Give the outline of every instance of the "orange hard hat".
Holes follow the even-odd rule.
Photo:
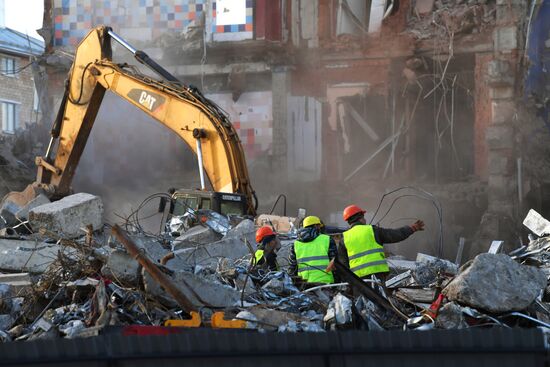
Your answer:
[[[350,218],[359,213],[364,214],[367,212],[359,207],[360,206],[354,205],[350,205],[346,207],[343,212],[343,219],[347,222]]]
[[[267,236],[269,236],[276,235],[276,234],[270,226],[261,226],[256,232],[256,241],[257,243],[261,243],[263,239]]]

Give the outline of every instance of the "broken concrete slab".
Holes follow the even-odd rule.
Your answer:
[[[41,274],[57,259],[58,252],[62,250],[62,245],[27,240],[9,239],[0,239],[0,270],[14,272],[28,272],[32,274]],[[63,251],[68,254],[73,253],[77,250],[67,248]]]
[[[48,197],[43,194],[39,194],[37,197],[30,201],[27,205],[23,207],[15,214],[18,219],[22,221],[27,220],[30,210],[31,210],[37,207],[47,204],[51,202]]]
[[[390,270],[396,273],[401,273],[410,270],[414,271],[417,267],[417,263],[414,261],[398,259],[388,258],[387,261]]]
[[[416,261],[417,265],[413,273],[415,279],[419,285],[428,285],[437,280],[438,276],[447,274],[454,275],[458,273],[458,266],[454,263],[448,260],[443,259],[420,253],[418,253]]]
[[[103,224],[102,218],[103,214],[103,204],[100,197],[85,193],[80,193],[68,196],[58,201],[33,208],[29,213],[29,221],[32,228],[36,231],[43,228],[69,238],[74,238],[82,236],[85,233],[81,230],[90,224],[96,230],[101,228]]]
[[[190,272],[184,271],[176,271],[169,277],[182,292],[189,301],[198,308],[204,306],[216,308],[224,308],[236,306],[240,298],[240,292],[229,286],[204,279]],[[147,271],[143,270],[142,275],[145,289],[149,296],[162,300],[167,304],[171,306],[176,306],[177,304],[173,298],[161,288],[159,284],[151,277]]]
[[[32,285],[31,278],[29,273],[18,273],[14,274],[0,274],[0,284],[5,284],[11,286],[14,294],[22,294],[26,292],[30,289]]]
[[[278,327],[286,325],[290,321],[299,322],[307,320],[298,314],[286,312],[270,309],[263,308],[260,306],[255,306],[247,309],[247,311],[255,317],[251,320],[258,322],[260,328],[268,330],[277,330]]]
[[[225,238],[220,241],[205,245],[202,245],[195,248],[182,249],[175,252],[176,257],[190,266],[202,265],[207,267],[211,266],[215,267],[220,258],[231,259],[239,259],[251,253],[245,243],[241,240],[236,238]],[[172,265],[170,261],[168,264]]]
[[[224,237],[225,239],[234,238],[242,239],[245,238],[249,241],[250,244],[255,244],[255,233],[256,229],[253,221],[248,219],[243,219],[238,225],[233,228],[229,229],[228,233]]]
[[[534,267],[519,264],[504,254],[485,254],[478,255],[466,269],[450,282],[444,290],[444,294],[452,301],[456,301],[461,304],[497,313],[511,311],[519,311],[527,308],[547,285],[547,280],[543,271]]]
[[[199,245],[215,242],[221,239],[223,237],[213,230],[207,227],[196,226],[191,228],[173,241],[172,247],[174,251],[175,250],[185,248],[193,248]]]
[[[436,289],[416,289],[400,288],[395,294],[400,295],[413,302],[426,303],[432,303],[435,299]]]
[[[539,237],[550,234],[550,222],[533,209],[531,209],[528,213],[523,222],[524,227],[525,226]]]
[[[116,250],[112,251],[105,265],[100,269],[103,276],[115,281],[125,286],[137,286],[140,277],[139,268],[139,263],[126,252],[122,250]]]

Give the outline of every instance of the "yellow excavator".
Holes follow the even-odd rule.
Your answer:
[[[10,192],[4,199],[4,204],[12,203],[19,207],[24,206],[40,193],[44,193],[51,199],[56,200],[71,193],[71,183],[105,93],[108,90],[126,100],[177,134],[197,155],[201,184],[201,190],[176,190],[172,196],[175,201],[186,201],[177,207],[190,207],[194,209],[210,209],[222,214],[256,215],[257,199],[251,186],[243,149],[236,131],[225,114],[216,104],[204,97],[198,89],[185,85],[142,51],[136,50],[107,26],[99,26],[88,33],[78,46],[58,114],[51,130],[51,139],[44,157],[35,158],[38,169],[36,181],[21,192]],[[136,68],[127,64],[117,64],[112,61],[111,40],[115,40],[131,52],[137,60],[158,74],[161,79],[153,79],[138,72]],[[210,182],[213,191],[206,190],[204,170]]]

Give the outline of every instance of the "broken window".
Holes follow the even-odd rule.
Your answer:
[[[8,102],[2,102],[2,131],[5,133],[13,134],[18,126],[17,117],[17,104]]]
[[[336,31],[336,35],[348,34],[363,35],[361,34],[379,32],[382,22],[396,7],[396,0],[339,0],[337,12]]]
[[[15,77],[16,75],[16,62],[15,58],[7,57],[3,57],[2,60],[0,68],[2,74],[6,76]]]

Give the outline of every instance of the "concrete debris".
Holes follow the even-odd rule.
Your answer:
[[[532,232],[538,236],[542,236],[550,234],[550,222],[543,217],[537,212],[535,210],[531,209],[528,213],[526,217],[523,222],[523,225],[529,229]]]
[[[446,288],[444,292],[449,299],[469,306],[496,313],[525,309],[535,301],[547,285],[547,279],[543,271],[534,267],[519,264],[504,254],[480,254],[473,261],[470,266],[457,276]]]
[[[174,250],[186,248],[193,248],[202,245],[218,241],[223,237],[220,234],[207,227],[196,226],[191,228],[187,231],[178,237],[173,241],[172,248]]]
[[[440,309],[435,322],[436,327],[443,329],[459,329],[466,328],[467,324],[465,320],[465,317],[462,311],[462,307],[454,302],[449,302]]]
[[[39,274],[45,272],[48,268],[55,260],[59,251],[63,250],[69,253],[75,252],[69,248],[65,248],[58,244],[26,240],[0,239],[0,253],[5,255],[0,256],[0,271],[21,272],[28,272],[34,274]]]
[[[253,221],[248,219],[243,219],[238,225],[233,228],[230,228],[224,238],[227,239],[233,238],[238,239],[242,239],[246,238],[251,244],[255,244],[255,236],[256,228]]]
[[[193,304],[198,308],[205,306],[216,308],[225,308],[235,306],[240,298],[240,292],[230,286],[204,279],[192,273],[183,271],[177,271],[170,277],[176,285]],[[177,306],[175,300],[164,291],[159,284],[155,282],[147,272],[142,272],[144,286],[147,293],[154,298],[158,299],[163,303],[171,307]]]
[[[174,252],[178,258],[185,262],[186,264],[194,267],[198,265],[205,266],[213,266],[215,267],[219,259],[230,259],[234,260],[239,259],[248,254],[249,254],[249,250],[245,243],[241,239],[233,238],[224,238],[222,240],[193,248],[182,249]]]
[[[126,252],[118,249],[114,249],[109,256],[107,261],[101,269],[102,274],[110,279],[114,279],[120,284],[126,286],[137,286],[140,277],[139,264]]]
[[[43,229],[62,235],[63,237],[74,238],[81,236],[85,227],[90,225],[96,230],[101,228],[103,224],[102,218],[103,214],[103,204],[100,197],[90,194],[81,193],[68,196],[58,201],[36,207],[29,211],[29,219],[31,227],[36,231]]]
[[[361,280],[343,276],[345,269],[336,266],[334,275],[351,283],[305,285],[287,273],[289,251],[296,237],[296,220],[283,217],[264,217],[260,222],[234,217],[221,219],[207,211],[210,226],[193,227],[176,237],[168,226],[157,235],[125,222],[127,231],[115,224],[112,230],[102,224],[102,200],[89,194],[77,194],[60,201],[29,208],[30,223],[35,233],[17,233],[17,238],[0,238],[0,271],[10,272],[0,275],[0,341],[85,337],[145,326],[159,328],[165,321],[195,323],[199,317],[203,326],[213,325],[214,316],[223,327],[247,328],[265,332],[317,332],[346,329],[393,330],[459,329],[482,325],[518,327],[547,325],[549,319],[550,237],[535,238],[510,254],[480,254],[459,273],[457,265],[448,260],[420,253],[414,261],[396,255],[388,259],[390,270],[384,288],[375,285],[368,279],[369,286],[362,287]],[[255,232],[258,224],[277,219],[281,247],[277,254],[278,270],[274,271],[253,267],[251,259],[256,249]],[[88,223],[95,231],[83,231]]]
[[[29,215],[29,212],[33,209],[46,204],[50,203],[50,200],[43,194],[39,194],[37,197],[32,200],[25,206],[20,209],[15,215],[18,220],[23,221],[27,220]]]
[[[340,293],[338,293],[332,300],[329,304],[328,308],[323,320],[327,324],[344,325],[352,322],[352,301]]]

